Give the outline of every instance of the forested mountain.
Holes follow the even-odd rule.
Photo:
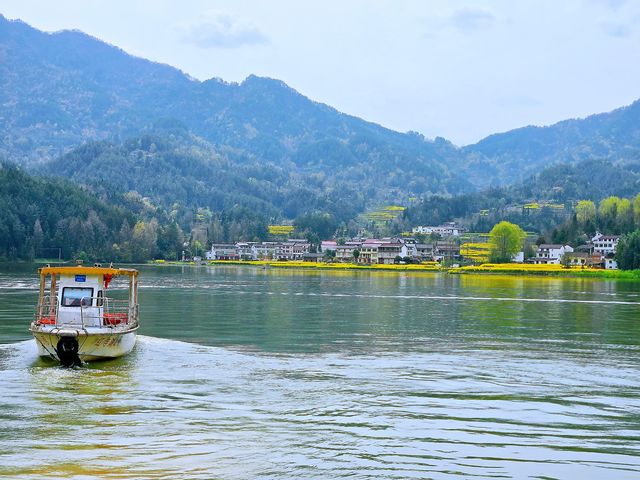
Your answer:
[[[640,99],[629,106],[606,113],[594,115],[584,119],[575,119],[563,121],[547,127],[537,127],[531,126],[489,136],[476,144],[463,148],[464,160],[467,164],[466,168],[478,184],[507,183],[524,179],[550,165],[572,163],[590,159],[605,159],[613,162],[623,160],[640,161]]]
[[[73,183],[59,179],[47,179],[32,177],[15,166],[5,162],[0,162],[0,258],[6,259],[25,258],[33,258],[39,256],[58,257],[58,246],[64,259],[69,258],[71,254],[83,251],[94,259],[113,259],[113,244],[120,242],[119,234],[122,228],[134,228],[135,217],[123,209],[108,205]]]
[[[555,227],[568,215],[572,214],[575,201],[581,200],[591,200],[597,203],[608,196],[633,197],[640,193],[640,162],[623,162],[613,163],[603,160],[586,160],[573,165],[555,165],[547,168],[524,181],[511,186],[493,187],[478,192],[452,197],[433,196],[424,199],[406,210],[404,214],[404,227],[408,228],[419,224],[437,224],[455,219],[460,219],[471,225],[472,230],[487,231],[497,222],[505,219],[519,224],[527,230],[541,232]],[[536,208],[524,209],[524,204],[533,204]]]
[[[640,101],[610,113],[595,115],[583,120],[570,120],[547,127],[528,127],[490,136],[474,145],[460,149],[443,139],[428,141],[418,134],[396,132],[339,112],[328,106],[310,100],[278,80],[250,76],[240,84],[214,79],[202,82],[193,79],[175,68],[128,55],[123,51],[78,31],[65,31],[52,34],[41,32],[20,21],[9,21],[0,15],[0,134],[0,154],[24,165],[31,165],[55,158],[88,141],[106,140],[119,145],[159,124],[177,126],[208,142],[235,166],[247,161],[272,165],[300,175],[317,174],[341,175],[345,181],[358,186],[364,178],[377,179],[376,196],[365,191],[365,200],[378,201],[383,197],[400,202],[412,197],[433,194],[455,194],[491,184],[503,184],[525,179],[549,165],[592,159],[637,159],[640,151]]]
[[[157,123],[178,125],[213,144],[222,155],[228,155],[231,162],[251,158],[253,162],[266,162],[300,173],[339,173],[355,184],[366,175],[375,175],[381,190],[398,199],[436,192],[456,193],[470,187],[463,176],[449,169],[450,161],[458,156],[458,150],[448,142],[441,140],[431,142],[416,134],[402,134],[339,112],[332,108],[312,101],[277,80],[251,76],[239,85],[214,79],[200,83],[174,68],[135,57],[80,32],[68,31],[51,34],[38,31],[19,21],[8,21],[0,16],[0,102],[3,106],[0,122],[2,141],[0,153],[17,162],[27,165],[54,158],[89,140],[108,139],[117,143],[137,135]]]
[[[430,141],[416,133],[399,133],[345,114],[309,99],[277,80],[252,76],[239,84],[216,79],[200,82],[174,68],[133,56],[76,30],[47,34],[18,21],[0,19],[0,155],[34,173],[60,176],[82,185],[85,192],[66,183],[24,177],[30,187],[21,193],[25,205],[39,205],[47,200],[40,195],[29,204],[27,195],[50,184],[71,196],[73,207],[41,225],[46,245],[69,243],[69,253],[89,249],[95,257],[142,259],[155,255],[175,258],[185,230],[187,240],[197,238],[194,230],[210,232],[202,238],[230,241],[265,237],[268,223],[329,217],[331,226],[348,223],[366,209],[389,204],[414,205],[406,211],[402,227],[465,217],[479,228],[506,216],[538,231],[557,221],[558,210],[541,209],[542,215],[528,215],[517,205],[539,201],[567,203],[583,198],[595,200],[613,194],[628,196],[637,194],[640,162],[640,103],[580,120],[570,120],[547,127],[528,127],[492,136],[462,149],[441,138]],[[35,219],[33,206],[21,213],[10,200],[1,255],[27,257],[34,251]],[[107,232],[112,246],[81,233],[82,225]],[[23,172],[5,166],[4,182],[19,181]],[[72,209],[77,208],[77,222],[72,223]],[[518,182],[514,187],[497,187]]]
[[[306,174],[269,162],[259,161],[252,157],[240,156],[230,150],[220,151],[207,142],[179,128],[157,129],[119,144],[104,141],[88,143],[43,166],[42,171],[52,175],[59,175],[85,185],[106,200],[113,202],[123,197],[133,201],[137,197],[144,198],[144,208],[153,210],[153,215],[175,219],[186,229],[193,220],[193,212],[202,207],[217,212],[242,209],[247,217],[259,215],[265,224],[295,218],[310,211],[328,212],[338,221],[349,221],[365,208],[365,196],[368,191],[371,198],[384,189],[384,182],[375,185],[367,180],[367,176],[354,175],[361,181],[358,185],[341,177],[340,171],[330,170],[325,174]]]

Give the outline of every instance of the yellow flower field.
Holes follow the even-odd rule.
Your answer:
[[[460,252],[463,257],[471,260],[475,262],[483,263],[489,261],[490,249],[490,244],[487,242],[469,242],[463,243],[460,247]]]
[[[371,221],[376,222],[382,224],[390,221],[400,216],[406,208],[406,207],[394,205],[387,206],[383,206],[377,210],[364,213],[360,214],[359,217],[362,220],[367,221]]]
[[[290,234],[294,229],[294,227],[290,225],[269,225],[268,228],[268,233],[275,236],[286,236]]]
[[[564,267],[563,265],[549,264],[533,264],[511,263],[498,264],[490,263],[484,263],[476,266],[467,266],[455,268],[450,270],[451,273],[495,272],[498,273],[554,273],[578,270],[584,270],[581,266],[573,267]]]

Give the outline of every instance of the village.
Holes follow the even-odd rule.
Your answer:
[[[316,245],[303,238],[290,238],[280,241],[252,242],[238,242],[234,244],[213,243],[204,258],[209,261],[256,261],[260,260],[279,261],[350,263],[361,265],[416,264],[427,262],[435,262],[444,266],[478,265],[489,261],[489,242],[470,241],[463,228],[453,222],[437,226],[418,226],[413,228],[410,235],[392,237],[325,240]],[[619,237],[615,235],[605,235],[597,232],[588,243],[575,247],[569,245],[525,242],[526,247],[512,257],[512,263],[544,264],[607,269],[618,269],[615,255]],[[201,261],[202,257],[194,257],[194,261]]]

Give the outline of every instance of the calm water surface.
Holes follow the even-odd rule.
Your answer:
[[[232,479],[259,478],[553,478],[640,479],[640,283],[597,280],[347,272],[308,272],[225,267],[141,267],[141,334],[134,352],[126,358],[69,370],[39,359],[27,330],[35,300],[36,276],[31,266],[0,269],[0,476],[13,479],[66,478]]]

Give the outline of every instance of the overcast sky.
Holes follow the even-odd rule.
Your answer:
[[[428,137],[442,136],[459,145],[469,144],[489,134],[531,124],[540,125],[618,108],[640,98],[640,0],[314,0],[180,0],[1,0],[0,12],[10,19],[19,18],[41,30],[79,29],[122,48],[130,53],[177,67],[199,80],[216,77],[229,81],[241,81],[251,73],[281,79],[304,95],[343,111],[400,131],[416,130]]]

